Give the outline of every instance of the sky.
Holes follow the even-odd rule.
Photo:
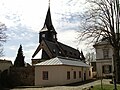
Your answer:
[[[17,55],[19,46],[20,46],[21,43],[23,49],[23,53],[25,57],[25,62],[30,63],[31,63],[32,56],[34,52],[39,44],[38,36],[39,32],[42,28],[44,24],[46,15],[48,8],[48,4],[49,0],[0,0],[0,22],[4,23],[7,27],[7,29],[6,33],[8,37],[7,38],[7,42],[3,44],[4,46],[4,57],[0,57],[3,59],[11,60],[13,63]],[[78,29],[79,31],[80,19],[77,15],[81,12],[84,11],[83,4],[83,0],[51,0],[50,2],[51,14],[53,26],[54,26],[57,33],[57,35],[58,41],[63,43],[67,45],[75,48],[81,50],[86,53],[86,46],[82,43],[78,44],[77,39],[76,39],[78,35],[77,32]]]

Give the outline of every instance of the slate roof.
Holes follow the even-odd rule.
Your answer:
[[[49,6],[47,13],[44,25],[40,32],[45,31],[45,30],[48,31],[57,33],[55,30],[53,25],[52,24],[51,15],[50,11],[50,7]]]
[[[59,56],[64,56],[69,57],[80,58],[80,54],[79,50],[77,50],[67,45],[63,44],[59,42],[58,41],[54,43],[55,42],[52,42],[45,40],[46,45],[47,45],[52,53],[56,56],[56,55]]]
[[[54,58],[53,58],[49,60],[47,60],[43,62],[37,64],[34,66],[40,66],[38,65],[42,66],[44,65],[48,66],[46,65],[50,66],[53,65],[51,66],[56,65],[62,65],[73,66],[86,67],[92,67],[90,65],[86,64],[79,60],[71,58],[66,58],[68,57],[64,58],[66,57],[56,57]]]
[[[63,51],[67,50],[65,51],[69,51],[69,53],[72,52],[73,54],[73,51],[75,55],[76,53],[79,57],[80,55],[80,54],[79,50],[76,49],[62,43],[58,42],[61,48],[65,50]]]
[[[77,50],[71,47],[61,43],[57,41],[58,42],[51,42],[47,40],[43,40],[45,43],[47,47],[53,56],[52,57],[60,56],[73,58],[80,59],[80,54],[79,50]],[[34,58],[35,55],[36,57],[36,55],[41,49],[41,45],[39,45],[36,51],[37,51],[37,53],[35,52],[32,57]]]

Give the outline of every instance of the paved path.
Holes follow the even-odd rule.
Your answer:
[[[101,82],[101,80],[97,80],[86,84],[81,85],[67,86],[62,86],[48,87],[42,87],[44,88],[36,87],[28,87],[30,88],[26,87],[22,88],[23,87],[19,88],[11,89],[12,90],[82,90],[84,88],[88,88],[88,87],[100,84]],[[103,81],[102,80],[103,84],[109,84],[110,79],[105,79]]]

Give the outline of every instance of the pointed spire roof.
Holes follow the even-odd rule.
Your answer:
[[[49,5],[46,17],[44,25],[40,32],[47,31],[55,32],[56,34],[56,32],[53,25],[52,26],[52,22],[50,10],[50,3]]]

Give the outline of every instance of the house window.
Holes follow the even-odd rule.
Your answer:
[[[48,80],[48,71],[43,71],[43,80]]]
[[[104,59],[109,58],[109,49],[103,49],[103,58],[106,58]]]
[[[81,71],[79,71],[79,78],[81,78]]]
[[[67,71],[67,80],[71,79],[70,78],[70,71]]]
[[[73,74],[73,78],[76,79],[76,71],[74,71]]]
[[[110,65],[106,65],[102,66],[102,73],[107,74],[111,73],[112,71],[112,66]]]

